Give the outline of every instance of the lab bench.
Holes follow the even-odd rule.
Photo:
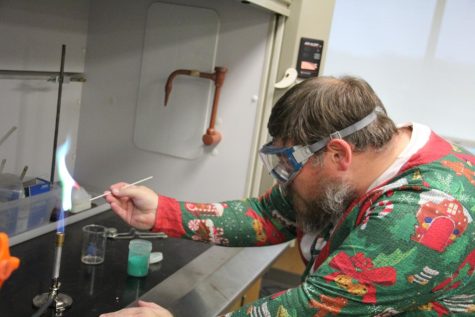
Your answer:
[[[80,260],[82,227],[91,223],[117,228],[119,232],[127,232],[130,228],[109,209],[103,205],[84,213],[90,217],[76,215],[76,222],[66,219],[65,241],[62,253],[60,275],[60,292],[71,296],[73,300],[72,306],[64,312],[62,316],[97,316],[101,313],[115,311],[134,304],[139,299],[156,302],[170,310],[175,317],[186,316],[214,316],[226,311],[287,247],[287,244],[264,247],[236,248],[214,246],[194,241],[170,238],[164,239],[151,239],[154,251],[162,251],[164,259],[160,262],[150,265],[149,274],[145,277],[139,278],[127,276],[127,266],[128,240],[120,240],[108,239],[107,243],[105,261],[98,265],[85,265]],[[34,237],[13,237],[12,255],[21,258],[21,265],[4,284],[0,292],[0,316],[31,316],[36,310],[32,304],[32,299],[37,295],[50,290],[55,248],[55,223],[36,230],[50,231]]]

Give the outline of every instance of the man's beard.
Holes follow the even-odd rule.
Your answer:
[[[318,232],[330,224],[334,225],[348,207],[352,201],[358,197],[357,193],[353,186],[343,182],[330,181],[320,186],[317,194],[320,196],[307,202],[289,188],[286,189],[288,197],[290,200],[296,213],[296,218],[297,226],[306,233]]]

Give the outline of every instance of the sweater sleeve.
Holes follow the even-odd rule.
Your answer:
[[[156,220],[153,231],[163,231],[171,237],[184,238],[200,241],[208,242],[219,245],[232,246],[255,246],[275,244],[291,240],[296,236],[295,216],[289,204],[282,194],[278,186],[275,186],[262,196],[248,199],[227,201],[216,203],[198,203],[178,201],[170,197],[160,196],[159,201]]]

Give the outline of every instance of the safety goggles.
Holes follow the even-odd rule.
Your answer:
[[[278,147],[274,146],[272,141],[263,146],[258,154],[269,172],[280,184],[285,185],[294,179],[308,160],[312,155],[326,146],[331,139],[341,139],[367,126],[377,118],[376,112],[380,110],[378,108],[359,121],[339,131],[334,132],[327,137],[310,145],[300,145],[289,147]]]

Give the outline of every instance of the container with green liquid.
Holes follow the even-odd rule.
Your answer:
[[[128,264],[127,271],[128,275],[136,277],[142,277],[148,274],[149,263],[149,259],[152,247],[152,243],[149,241],[141,239],[134,239],[129,242]]]

